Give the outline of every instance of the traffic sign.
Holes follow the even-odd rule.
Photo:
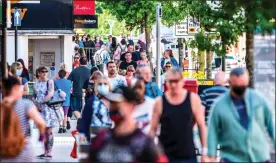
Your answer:
[[[21,10],[17,9],[15,9],[14,14],[14,26],[21,26]]]

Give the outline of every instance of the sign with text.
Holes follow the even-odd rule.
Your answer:
[[[198,18],[193,17],[189,16],[191,17],[187,17],[182,21],[178,24],[175,25],[175,36],[192,36],[199,32],[200,30],[200,23]]]
[[[48,67],[53,65],[51,64],[55,62],[55,52],[40,52],[40,65],[42,66],[46,66]]]
[[[74,28],[98,28],[98,16],[96,15],[74,15]]]
[[[74,0],[74,15],[95,15],[95,0]]]
[[[12,20],[14,19],[14,16],[16,16],[15,9],[19,10],[21,12],[20,16],[22,23],[20,27],[17,28],[20,30],[72,30],[73,28],[73,21],[72,23],[73,17],[73,0],[28,0],[30,1],[24,0],[18,0],[16,1],[12,0],[11,9],[10,11],[11,19]],[[14,28],[14,22],[12,21],[12,28]]]
[[[198,18],[193,17],[189,17],[188,20],[188,33],[191,34],[195,34],[199,32],[200,32],[200,22]]]
[[[264,37],[261,33],[255,34],[254,39],[254,87],[262,93],[266,97],[267,101],[269,101],[272,108],[275,108],[275,32],[271,35],[264,35]],[[275,113],[275,109],[273,110]]]

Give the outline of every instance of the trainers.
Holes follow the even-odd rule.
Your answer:
[[[63,133],[63,129],[61,128],[60,127],[58,133]]]
[[[67,121],[67,125],[66,129],[69,130],[70,130],[71,126],[70,125],[70,121]]]
[[[67,131],[64,127],[62,130],[64,130],[61,132],[66,133],[67,133]]]
[[[47,155],[43,154],[40,155],[36,157],[42,159],[47,158]]]

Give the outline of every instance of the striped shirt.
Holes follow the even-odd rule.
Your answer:
[[[26,99],[19,99],[15,104],[14,109],[17,114],[20,121],[21,127],[21,129],[23,133],[26,138],[26,143],[24,148],[20,153],[19,155],[13,158],[3,159],[1,157],[0,162],[34,162],[35,160],[34,152],[32,146],[30,138],[30,127],[28,113],[32,109],[34,108],[34,104],[30,101]]]
[[[215,101],[219,96],[223,94],[227,91],[229,90],[227,88],[223,86],[217,86],[219,85],[215,86],[214,86],[210,88],[205,89],[201,95],[202,104],[205,108],[205,120],[207,125],[208,120],[208,116],[210,111],[211,106],[213,105]]]

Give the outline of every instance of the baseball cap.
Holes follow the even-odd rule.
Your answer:
[[[135,102],[136,98],[134,97],[136,96],[134,90],[131,89],[131,88],[124,86],[120,86],[113,91],[105,95],[105,98],[110,101],[115,102],[121,102],[125,100],[130,103]]]

